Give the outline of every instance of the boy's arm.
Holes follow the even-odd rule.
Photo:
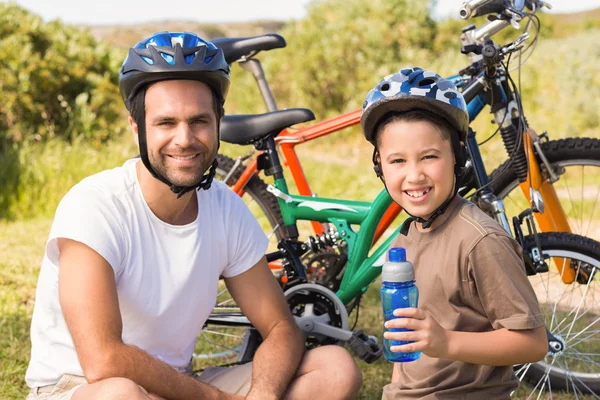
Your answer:
[[[547,338],[544,326],[531,329],[517,330],[509,330],[504,328],[487,332],[466,332],[452,331],[442,328],[425,310],[415,308],[397,309],[393,315],[405,317],[391,320],[386,323],[387,328],[409,328],[413,332],[385,332],[385,337],[393,340],[414,341],[403,346],[392,346],[391,350],[395,352],[408,352],[421,351],[430,357],[451,359],[476,364],[499,366],[503,366],[541,361],[547,352]]]
[[[458,332],[452,331],[448,332],[448,353],[447,358],[475,364],[498,366],[503,366],[536,362],[544,358],[548,350],[548,345],[545,327],[541,326],[530,330],[509,330],[504,328],[489,332]]]
[[[398,365],[395,363],[394,362],[393,367],[392,379],[391,382],[393,383],[397,382],[399,380],[400,376],[398,369]]]

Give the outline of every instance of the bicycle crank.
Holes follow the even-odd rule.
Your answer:
[[[316,284],[307,283],[294,286],[284,293],[297,324],[304,333],[306,347],[310,349],[321,345],[346,343],[359,358],[369,363],[373,362],[381,356],[382,351],[375,337],[366,335],[360,330],[354,332],[348,329],[348,314],[345,306],[333,291]]]

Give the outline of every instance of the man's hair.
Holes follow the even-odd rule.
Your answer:
[[[429,122],[435,126],[444,140],[451,140],[451,135],[453,134],[458,135],[455,128],[447,121],[443,118],[435,114],[420,109],[416,109],[405,112],[391,112],[384,115],[380,120],[375,127],[374,141],[377,151],[380,144],[381,131],[382,133],[386,126],[395,122],[417,122],[424,121]]]
[[[145,95],[149,87],[156,82],[146,85],[143,89],[145,90],[138,90],[132,99],[131,103],[131,107],[130,114],[133,120],[137,123],[139,115],[138,105],[139,103],[139,96]],[[223,108],[219,103],[218,98],[214,91],[211,88],[212,100],[212,107],[216,117],[218,126],[220,120],[224,113]]]

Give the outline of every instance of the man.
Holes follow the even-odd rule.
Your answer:
[[[129,123],[140,149],[141,160],[129,160],[121,167],[88,177],[72,188],[62,200],[56,212],[40,274],[31,329],[32,356],[25,380],[32,389],[27,399],[67,400],[96,399],[201,399],[354,398],[360,386],[361,374],[348,352],[336,346],[318,348],[304,354],[303,336],[295,325],[284,298],[263,257],[268,243],[261,229],[242,201],[221,182],[213,182],[215,158],[219,146],[218,129],[229,84],[229,68],[220,49],[193,34],[160,32],[131,48],[120,72],[120,90],[130,115]],[[219,277],[223,276],[232,296],[264,339],[251,364],[220,370],[208,370],[197,378],[187,373],[196,338],[214,305]]]

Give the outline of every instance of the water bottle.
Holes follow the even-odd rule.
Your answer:
[[[382,271],[382,277],[383,285],[380,293],[382,302],[384,317],[385,321],[402,317],[397,317],[393,315],[393,311],[398,308],[417,307],[418,303],[418,289],[415,285],[414,269],[412,263],[406,261],[406,252],[404,248],[391,248],[388,253],[389,260],[383,264]],[[409,341],[391,340],[384,338],[384,353],[387,359],[392,362],[408,362],[417,360],[421,356],[421,351],[400,353],[391,351],[389,347],[412,343]],[[400,328],[384,328],[384,330],[394,332],[411,331],[410,329]]]

